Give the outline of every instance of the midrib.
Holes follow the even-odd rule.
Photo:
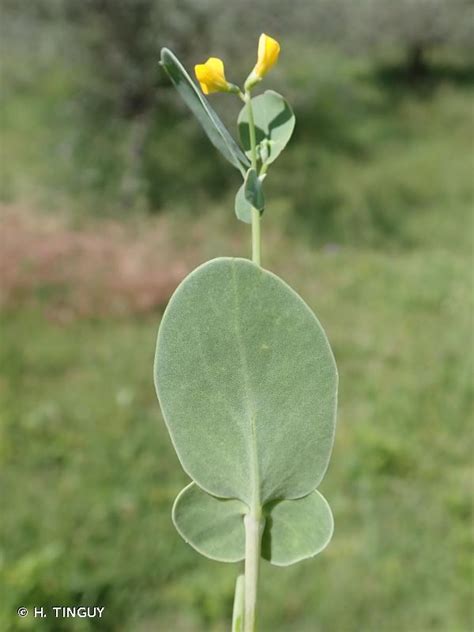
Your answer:
[[[234,264],[232,270],[234,293],[236,310],[235,329],[237,339],[240,362],[246,398],[246,415],[249,424],[248,441],[248,449],[250,466],[251,488],[251,511],[255,514],[259,514],[261,509],[260,502],[260,477],[257,444],[256,419],[255,403],[253,398],[247,358],[244,347],[242,343],[242,333],[240,327],[240,306],[238,294],[237,281]]]

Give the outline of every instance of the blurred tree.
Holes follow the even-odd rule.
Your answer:
[[[196,44],[196,38],[208,40],[207,27],[208,1],[173,0],[63,0],[67,18],[78,26],[78,41],[95,69],[95,83],[101,82],[102,87],[95,96],[100,97],[106,107],[113,106],[124,118],[133,118],[141,115],[153,106],[156,88],[167,86],[168,82],[162,73],[158,73],[157,65],[160,47],[164,44],[177,47],[186,55]]]
[[[183,56],[188,56],[195,46],[198,38],[205,41],[209,38],[208,32],[210,0],[64,0],[65,19],[77,25],[77,45],[85,52],[88,62],[94,70],[87,75],[93,80],[87,90],[89,106],[115,112],[118,116],[129,120],[128,137],[124,144],[124,164],[121,190],[124,204],[129,204],[139,195],[142,183],[142,160],[144,147],[150,130],[151,120],[156,105],[157,89],[168,87],[169,83],[163,73],[158,70],[159,48],[165,43],[169,46],[178,48]]]
[[[394,2],[390,0],[362,0],[357,7],[360,45],[373,49],[396,49],[403,54],[408,75],[415,78],[427,73],[428,68],[427,52],[437,47],[448,47],[452,50],[465,50],[472,47],[473,0],[398,0]]]
[[[143,152],[158,101],[170,84],[164,73],[158,70],[159,49],[164,45],[177,50],[184,61],[196,60],[196,51],[210,49],[212,16],[218,14],[219,0],[36,0],[34,4],[24,0],[2,0],[2,10],[8,29],[4,27],[4,49],[14,48],[16,52],[27,44],[30,54],[20,53],[30,69],[31,77],[35,74],[32,68],[41,63],[39,51],[46,41],[73,72],[72,80],[76,97],[75,102],[84,111],[90,123],[117,118],[126,121],[126,138],[123,142],[123,163],[121,188],[125,205],[137,196],[141,181]],[[48,62],[53,63],[53,58],[47,54]],[[13,31],[16,36],[9,36],[8,30]]]
[[[231,81],[242,81],[255,59],[257,36],[264,31],[284,41],[285,58],[293,63],[303,54],[306,60],[317,45],[323,44],[344,52],[383,55],[386,50],[399,52],[411,76],[419,76],[427,70],[427,53],[435,46],[464,49],[471,48],[472,0],[297,0],[239,0],[235,3],[224,0],[34,0],[0,0],[2,16],[1,37],[4,76],[7,89],[20,85],[39,92],[40,68],[46,73],[62,64],[66,71],[72,95],[67,104],[65,98],[58,107],[74,109],[78,121],[76,145],[89,143],[92,135],[104,135],[104,126],[116,127],[120,141],[120,157],[113,156],[114,172],[110,180],[120,179],[118,186],[125,204],[150,195],[150,173],[159,173],[160,165],[157,160],[145,170],[143,155],[152,129],[164,131],[173,119],[173,110],[180,107],[166,77],[158,68],[159,49],[164,45],[174,49],[188,68],[211,55],[220,56],[228,63]],[[298,104],[300,109],[313,107],[314,93],[306,89]],[[308,85],[316,81],[309,64],[301,65]],[[154,189],[153,205],[160,204],[158,192],[165,184],[164,179]],[[277,68],[272,78],[278,90],[279,77]],[[7,62],[10,57],[13,61],[10,76]]]
[[[11,42],[7,31],[13,23],[27,25],[23,30],[25,37],[17,46],[31,40],[35,21],[37,39],[61,42],[59,37],[48,37],[55,25],[64,40],[57,46],[59,54],[73,56],[93,72],[83,72],[81,89],[86,97],[85,104],[96,110],[100,108],[128,119],[140,116],[154,107],[157,88],[168,87],[168,82],[163,73],[158,72],[157,63],[160,47],[165,45],[175,50],[186,65],[191,66],[198,59],[213,54],[232,59],[233,67],[246,66],[255,55],[254,47],[243,47],[242,32],[246,42],[252,42],[260,32],[265,31],[284,38],[286,45],[295,40],[299,43],[328,43],[337,48],[357,52],[389,48],[404,51],[407,64],[416,74],[426,67],[426,51],[438,45],[464,49],[472,46],[473,0],[467,0],[344,0],[300,0],[296,3],[289,0],[243,0],[233,3],[222,0],[35,0],[34,4],[26,0],[0,0],[7,28],[4,33],[10,47]]]

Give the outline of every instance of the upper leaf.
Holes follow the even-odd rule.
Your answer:
[[[164,47],[161,51],[161,64],[185,102],[199,121],[207,135],[216,148],[220,151],[227,160],[244,174],[250,163],[244,154],[207,100],[200,92],[182,65],[173,53]]]
[[[167,307],[159,330],[155,363],[155,382],[164,418],[183,467],[202,489],[218,497],[239,499],[249,505],[258,498],[262,505],[271,500],[299,498],[311,492],[321,480],[328,464],[334,436],[337,386],[337,371],[332,353],[321,325],[304,301],[282,280],[245,259],[219,258],[204,264],[191,273],[176,290]]]
[[[283,97],[274,91],[269,90],[251,100],[256,130],[256,139],[260,156],[263,163],[270,164],[276,159],[291,138],[295,124],[295,117],[291,107]],[[239,132],[242,144],[248,156],[251,157],[251,151],[248,116],[248,108],[245,104],[240,113],[238,119]]]

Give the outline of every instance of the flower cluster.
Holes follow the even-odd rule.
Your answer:
[[[204,94],[208,94],[216,92],[239,92],[239,88],[226,80],[223,61],[219,58],[211,57],[203,64],[199,64],[195,66],[195,74],[198,81]],[[249,90],[264,77],[277,61],[280,53],[280,45],[276,40],[265,34],[261,34],[259,39],[258,48],[257,63],[248,77],[245,83],[245,89]]]

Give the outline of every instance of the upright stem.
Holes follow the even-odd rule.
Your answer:
[[[261,540],[263,528],[263,521],[260,514],[253,511],[245,516],[244,520],[245,528],[245,593],[244,602],[245,606],[244,611],[244,632],[255,632],[258,578],[259,572],[259,566],[261,550]]]
[[[247,92],[245,97],[246,99],[248,116],[249,124],[249,134],[251,150],[251,159],[252,167],[257,171],[257,159],[256,140],[256,136],[255,125],[250,93]]]
[[[244,632],[255,632],[258,577],[261,552],[261,542],[264,524],[258,491],[256,496],[253,500],[251,510],[244,518],[245,534],[244,617]],[[260,225],[261,217],[260,212],[252,206],[252,259],[255,264],[261,266],[261,236]],[[247,106],[252,167],[257,173],[257,150],[255,125],[250,93],[246,91],[244,96]],[[255,474],[257,480],[254,481],[257,490],[259,489],[258,478],[258,470]]]
[[[253,262],[260,266],[261,264],[261,235],[260,226],[261,216],[259,211],[252,207],[252,258]],[[252,167],[257,172],[257,160],[256,137],[255,125],[250,93],[247,91],[245,94],[245,99],[247,107],[249,126],[249,133],[251,152],[251,161]]]
[[[261,266],[261,236],[260,223],[261,221],[260,212],[256,209],[252,207],[252,261],[259,266]]]

